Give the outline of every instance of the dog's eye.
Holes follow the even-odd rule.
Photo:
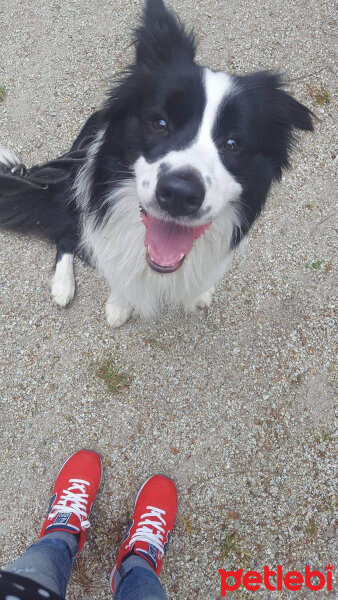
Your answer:
[[[224,145],[226,149],[230,151],[231,152],[237,152],[240,150],[240,146],[238,141],[232,138],[229,138]]]
[[[231,137],[227,138],[221,137],[216,140],[216,144],[221,153],[223,154],[228,152],[235,153],[240,152],[241,148],[239,141],[235,138]]]
[[[165,132],[168,131],[168,125],[165,119],[161,118],[160,118],[152,121],[152,124],[153,128],[159,131]]]

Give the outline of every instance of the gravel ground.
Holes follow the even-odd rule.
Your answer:
[[[320,117],[315,134],[303,137],[291,170],[273,190],[263,215],[253,229],[245,257],[238,255],[225,280],[218,285],[212,309],[188,316],[178,311],[164,310],[155,321],[132,320],[118,331],[110,330],[104,320],[105,284],[89,266],[76,262],[77,296],[66,311],[51,304],[48,288],[55,249],[45,241],[3,232],[1,239],[2,362],[3,366],[1,450],[1,564],[14,559],[36,538],[47,506],[50,487],[61,463],[72,451],[85,446],[101,452],[105,459],[105,478],[95,509],[87,546],[77,563],[68,592],[68,600],[110,599],[107,577],[129,517],[136,489],[152,472],[165,472],[176,480],[179,493],[179,514],[171,546],[161,577],[170,600],[220,599],[219,568],[262,569],[265,564],[303,571],[306,563],[323,571],[328,561],[336,565],[334,517],[334,389],[335,385],[334,340],[334,107],[334,60],[335,4],[325,0],[253,0],[173,0],[173,5],[189,25],[195,25],[200,42],[199,59],[212,67],[240,73],[263,68],[286,71],[291,79],[291,91]],[[67,149],[85,119],[101,102],[110,77],[124,67],[130,56],[130,27],[135,24],[140,3],[132,0],[3,0],[0,6],[0,85],[6,86],[6,98],[0,102],[0,143],[18,151],[29,165],[56,156]],[[127,374],[130,387],[112,391],[96,372],[109,358],[115,362],[117,371]],[[295,598],[294,592],[248,594],[237,591],[230,598]],[[330,593],[297,592],[297,598],[327,598]]]

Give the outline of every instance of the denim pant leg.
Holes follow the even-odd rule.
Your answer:
[[[135,555],[130,557],[123,562],[115,576],[115,581],[117,586],[114,600],[167,600],[167,597],[157,575],[147,561]]]
[[[46,535],[29,547],[26,550],[22,556],[4,568],[5,571],[14,573],[30,579],[38,583],[65,599],[67,585],[71,574],[72,566],[78,550],[78,543],[75,535],[65,532],[53,532]]]

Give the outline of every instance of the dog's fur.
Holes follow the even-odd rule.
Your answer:
[[[280,76],[265,71],[241,77],[210,70],[195,63],[195,45],[193,35],[186,32],[176,16],[167,10],[161,0],[147,0],[142,24],[135,34],[136,59],[120,82],[110,92],[103,108],[89,119],[73,146],[75,150],[85,137],[91,136],[85,163],[80,169],[72,171],[67,182],[51,186],[44,192],[29,191],[9,199],[0,193],[0,222],[4,228],[32,231],[37,230],[56,242],[58,247],[56,267],[51,289],[54,301],[63,307],[72,300],[74,293],[73,254],[81,250],[102,273],[112,291],[106,305],[106,317],[112,326],[122,326],[133,310],[147,317],[164,304],[182,305],[187,309],[210,305],[214,285],[224,274],[234,249],[247,233],[261,211],[272,182],[279,179],[283,169],[288,167],[295,129],[312,130],[311,112],[283,90]],[[191,250],[170,259],[163,240],[159,241],[162,263],[158,264],[145,244],[146,235],[153,236],[149,220],[170,236],[171,229],[176,237],[183,229],[196,237]],[[11,167],[18,162],[15,155],[0,149],[0,161]],[[175,255],[174,242],[169,247]]]

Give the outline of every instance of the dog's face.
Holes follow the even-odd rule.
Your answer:
[[[217,73],[197,67],[179,74],[165,85],[160,98],[151,98],[150,107],[146,106],[143,122],[146,129],[144,151],[135,163],[135,170],[138,194],[142,208],[150,215],[190,226],[203,225],[213,220],[226,205],[240,196],[242,187],[227,167],[227,155],[234,156],[240,152],[239,142],[235,132],[225,131],[221,132],[218,124],[222,105],[230,96],[234,85],[230,77],[223,73]]]
[[[244,77],[237,77],[198,66],[194,61],[195,48],[192,36],[187,34],[172,13],[168,12],[161,0],[148,0],[144,16],[144,23],[137,33],[137,59],[130,76],[120,88],[120,109],[123,113],[124,154],[135,175],[138,198],[146,227],[145,242],[149,267],[159,272],[166,273],[178,270],[194,243],[230,203],[235,204],[241,223],[242,235],[247,231],[262,207],[272,180],[281,176],[282,167],[288,167],[288,153],[292,144],[293,128],[312,129],[310,112],[282,90],[280,77],[269,73],[258,73]]]
[[[171,272],[177,269],[191,249],[193,241],[201,235],[226,204],[239,198],[242,191],[242,186],[227,167],[227,155],[234,155],[240,152],[238,140],[229,130],[224,136],[216,129],[220,107],[231,92],[233,85],[230,77],[223,73],[215,73],[207,69],[187,67],[181,72],[172,72],[170,78],[160,78],[161,85],[142,107],[141,119],[144,143],[141,155],[134,164],[138,197],[144,214],[144,222],[147,228],[148,265],[159,272]]]

